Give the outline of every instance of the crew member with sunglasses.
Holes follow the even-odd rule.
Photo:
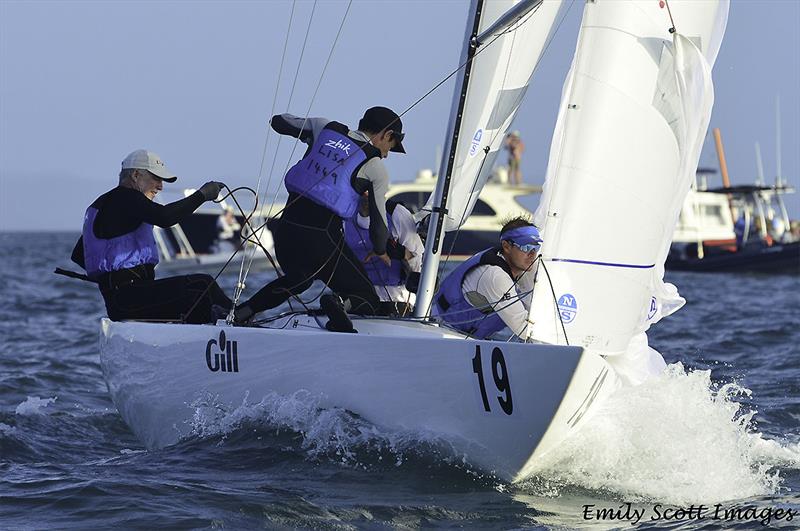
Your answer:
[[[352,313],[371,316],[379,310],[379,298],[361,262],[345,243],[342,220],[350,219],[356,214],[360,197],[368,192],[370,221],[368,232],[373,251],[370,258],[391,265],[391,259],[386,252],[387,239],[386,194],[390,180],[383,159],[391,152],[404,153],[402,123],[398,115],[386,107],[372,107],[366,111],[356,130],[350,130],[347,125],[321,118],[304,118],[289,114],[275,115],[270,122],[273,129],[280,134],[295,137],[308,146],[303,158],[286,173],[285,184],[290,196],[278,222],[270,225],[273,231],[276,257],[285,274],[265,286],[250,299],[237,307],[235,315],[236,322],[245,322],[256,313],[279,306],[293,295],[297,295],[309,288],[315,279],[322,280],[336,295],[324,295],[319,302],[331,320],[326,324],[330,330],[349,332],[354,331],[345,311],[348,303]]]
[[[501,230],[499,247],[490,248],[475,255],[460,265],[446,277],[434,298],[433,312],[440,320],[478,339],[483,339],[507,327],[518,337],[524,339],[528,337],[528,306],[530,297],[519,296],[529,292],[533,286],[534,266],[542,241],[538,229],[525,218],[517,217],[506,223]]]

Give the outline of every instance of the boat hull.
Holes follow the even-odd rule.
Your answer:
[[[687,257],[679,253],[671,253],[666,262],[665,267],[670,270],[704,272],[751,272],[774,273],[800,273],[800,241],[786,244],[776,244],[772,246],[756,246],[735,252],[721,252],[707,255],[703,258]]]
[[[575,347],[470,340],[434,326],[411,322],[356,320],[360,334],[337,334],[321,329],[308,318],[286,321],[286,329],[249,328],[102,321],[101,364],[112,397],[124,420],[149,449],[167,446],[193,434],[194,403],[200,396],[214,396],[216,407],[231,410],[244,402],[255,403],[269,395],[289,396],[299,391],[308,391],[323,408],[337,407],[346,409],[381,427],[393,430],[414,430],[444,438],[472,464],[507,480],[519,480],[535,472],[541,457],[577,428],[587,412],[614,388],[615,378],[603,358]]]

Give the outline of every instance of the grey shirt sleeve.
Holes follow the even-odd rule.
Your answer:
[[[287,113],[275,115],[270,122],[272,128],[280,134],[294,137],[309,145],[313,143],[324,127],[331,121],[321,117],[308,118],[300,117]]]
[[[356,178],[366,180],[369,193],[370,225],[369,232],[374,252],[379,255],[386,253],[386,244],[388,233],[385,203],[388,189],[389,179],[388,171],[380,158],[374,157],[369,160],[360,168]]]

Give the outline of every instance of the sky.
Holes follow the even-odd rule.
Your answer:
[[[384,105],[403,112],[454,69],[461,54],[468,0],[352,0],[297,1],[293,8],[290,0],[250,1],[140,1],[0,0],[0,230],[79,230],[84,210],[94,198],[116,185],[121,160],[133,149],[146,148],[158,153],[180,180],[171,188],[198,187],[209,179],[256,188],[274,190],[285,169],[302,153],[291,142],[268,133],[268,120],[273,112],[326,117],[355,126],[367,106]],[[752,183],[756,175],[755,142],[760,143],[767,183],[773,182],[777,171],[776,100],[780,99],[782,177],[797,188],[800,180],[800,0],[732,0],[726,34],[714,70],[716,100],[710,127],[721,128],[732,183]],[[540,64],[512,128],[520,131],[527,147],[522,165],[525,182],[542,183],[562,86],[573,55],[584,1],[575,0]],[[444,141],[453,89],[452,79],[403,115],[406,155],[392,154],[386,162],[393,181],[411,181],[420,169],[438,166],[435,154]],[[712,140],[707,141],[700,165],[717,166]],[[790,216],[800,217],[798,194],[789,197]]]

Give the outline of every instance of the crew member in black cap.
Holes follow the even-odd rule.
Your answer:
[[[404,153],[402,123],[398,115],[387,107],[372,107],[366,111],[355,132],[343,124],[322,118],[304,118],[286,114],[274,116],[270,122],[273,129],[280,134],[295,137],[309,146],[304,157],[287,172],[285,182],[290,197],[278,223],[273,224],[276,257],[285,275],[269,283],[251,298],[236,309],[236,320],[242,323],[258,312],[279,306],[293,295],[303,293],[317,278],[326,283],[336,295],[324,295],[319,302],[330,318],[327,328],[339,331],[353,331],[351,323],[345,312],[347,305],[354,314],[371,315],[378,313],[379,299],[363,265],[345,243],[342,220],[351,218],[357,212],[359,198],[368,191],[370,217],[369,236],[374,252],[367,259],[381,260],[388,265],[392,261],[386,253],[388,232],[385,209],[389,178],[383,159],[391,152]]]

